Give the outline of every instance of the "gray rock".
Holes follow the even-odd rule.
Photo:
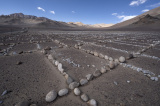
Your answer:
[[[93,99],[92,99],[87,102],[89,105],[90,106],[97,106],[97,102]]]
[[[81,97],[81,99],[85,102],[87,102],[89,98],[88,97],[86,94],[82,94]]]
[[[66,89],[61,89],[58,93],[59,96],[63,96],[67,94],[68,94],[68,89],[64,88]]]
[[[54,90],[51,91],[47,94],[45,99],[47,103],[48,102],[51,102],[55,100],[57,96],[57,92]]]
[[[58,66],[59,62],[60,61],[55,61],[55,65]]]
[[[113,61],[113,58],[111,57],[109,57],[109,61]]]
[[[80,82],[81,85],[84,85],[89,82],[88,81],[87,79],[81,79]]]
[[[93,75],[92,74],[88,74],[87,76],[86,74],[86,77],[88,81],[93,79]]]
[[[72,89],[73,89],[79,86],[79,83],[75,82],[73,82],[69,84],[69,88]]]
[[[94,77],[97,77],[101,75],[101,74],[100,70],[96,70],[93,74]]]
[[[104,58],[105,56],[104,55],[100,53],[99,56],[100,58]]]
[[[79,88],[75,88],[74,90],[74,94],[78,96],[79,95],[81,94],[81,90],[80,92]]]
[[[68,76],[66,79],[67,84],[69,84],[73,82],[74,80],[70,77]]]
[[[2,96],[8,93],[8,91],[7,90],[3,91],[4,92],[0,95]]]

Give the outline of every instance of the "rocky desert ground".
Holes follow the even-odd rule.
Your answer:
[[[160,74],[160,32],[142,31],[36,31],[20,32],[18,31],[13,33],[9,32],[0,34],[0,84],[1,82],[0,91],[1,94],[0,99],[0,106],[73,106],[85,106],[89,105],[94,106],[160,106],[160,80],[159,82]]]

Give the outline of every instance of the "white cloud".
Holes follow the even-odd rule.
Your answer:
[[[140,12],[145,12],[149,11],[149,9],[145,9]]]
[[[118,15],[118,13],[114,14],[116,13],[111,14],[115,16],[119,19],[120,19],[120,22],[122,22],[133,18],[137,16],[138,15]]]
[[[131,16],[121,15],[123,16],[118,16],[119,19],[121,19],[121,22],[131,19],[137,16],[138,15],[129,15]]]
[[[55,12],[54,11],[50,11],[51,14],[55,14]]]
[[[74,11],[72,11],[72,13],[77,13]]]
[[[138,5],[143,4],[148,0],[135,0],[137,1],[133,1],[128,5],[133,6],[140,6]]]
[[[43,8],[39,7],[36,8],[39,10],[42,10],[44,13],[45,11]]]
[[[159,7],[160,6],[160,2],[149,6],[146,7],[154,7],[152,8]]]
[[[112,13],[112,15],[116,16],[118,14],[116,13]]]

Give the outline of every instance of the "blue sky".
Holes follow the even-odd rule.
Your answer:
[[[104,23],[108,24],[113,23],[113,24],[121,22],[134,17],[143,13],[144,12],[160,6],[160,1],[158,0],[0,0],[0,15],[5,14],[3,15],[8,15],[14,13],[23,13],[27,15],[34,15],[40,17],[46,17],[53,20],[68,22],[81,22],[87,24],[91,24]]]

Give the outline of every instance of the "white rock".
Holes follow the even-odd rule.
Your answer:
[[[104,58],[107,60],[109,59],[109,58],[106,54]]]
[[[74,90],[74,94],[78,96],[79,94],[80,96],[81,90],[80,92],[79,88],[75,88]]]
[[[119,59],[119,62],[123,63],[124,61],[125,63],[125,57],[121,56]]]
[[[86,74],[86,78],[88,81],[93,79],[93,75],[92,74],[88,74],[87,76]]]
[[[92,99],[87,102],[90,106],[97,106],[97,102],[93,99]]]
[[[89,98],[88,97],[86,94],[82,94],[81,97],[81,99],[85,102],[87,102]]]
[[[73,89],[79,86],[79,83],[75,82],[73,82],[69,84],[69,88],[72,89]]]
[[[100,58],[104,58],[104,55],[100,53],[99,56]]]
[[[59,62],[60,61],[55,61],[55,65],[58,66]]]
[[[115,66],[115,65],[113,61],[111,61],[109,62],[109,66],[112,70]]]
[[[63,70],[62,65],[60,62],[58,65],[58,69],[62,74],[64,72],[64,68]]]
[[[58,93],[59,96],[63,96],[67,94],[68,94],[68,89],[64,88],[66,89],[61,89]]]
[[[81,85],[84,85],[89,82],[88,81],[87,79],[81,79],[80,82]]]
[[[105,67],[101,67],[100,73],[101,71],[102,75],[103,73],[107,73],[105,72],[107,71]]]
[[[97,56],[98,58],[98,53],[96,52],[94,52],[94,56]]]
[[[57,92],[54,90],[51,91],[47,94],[45,99],[47,103],[48,102],[51,102],[55,100],[57,96]]]
[[[49,56],[48,54],[48,59],[51,60],[53,60],[53,58],[51,54]]]

